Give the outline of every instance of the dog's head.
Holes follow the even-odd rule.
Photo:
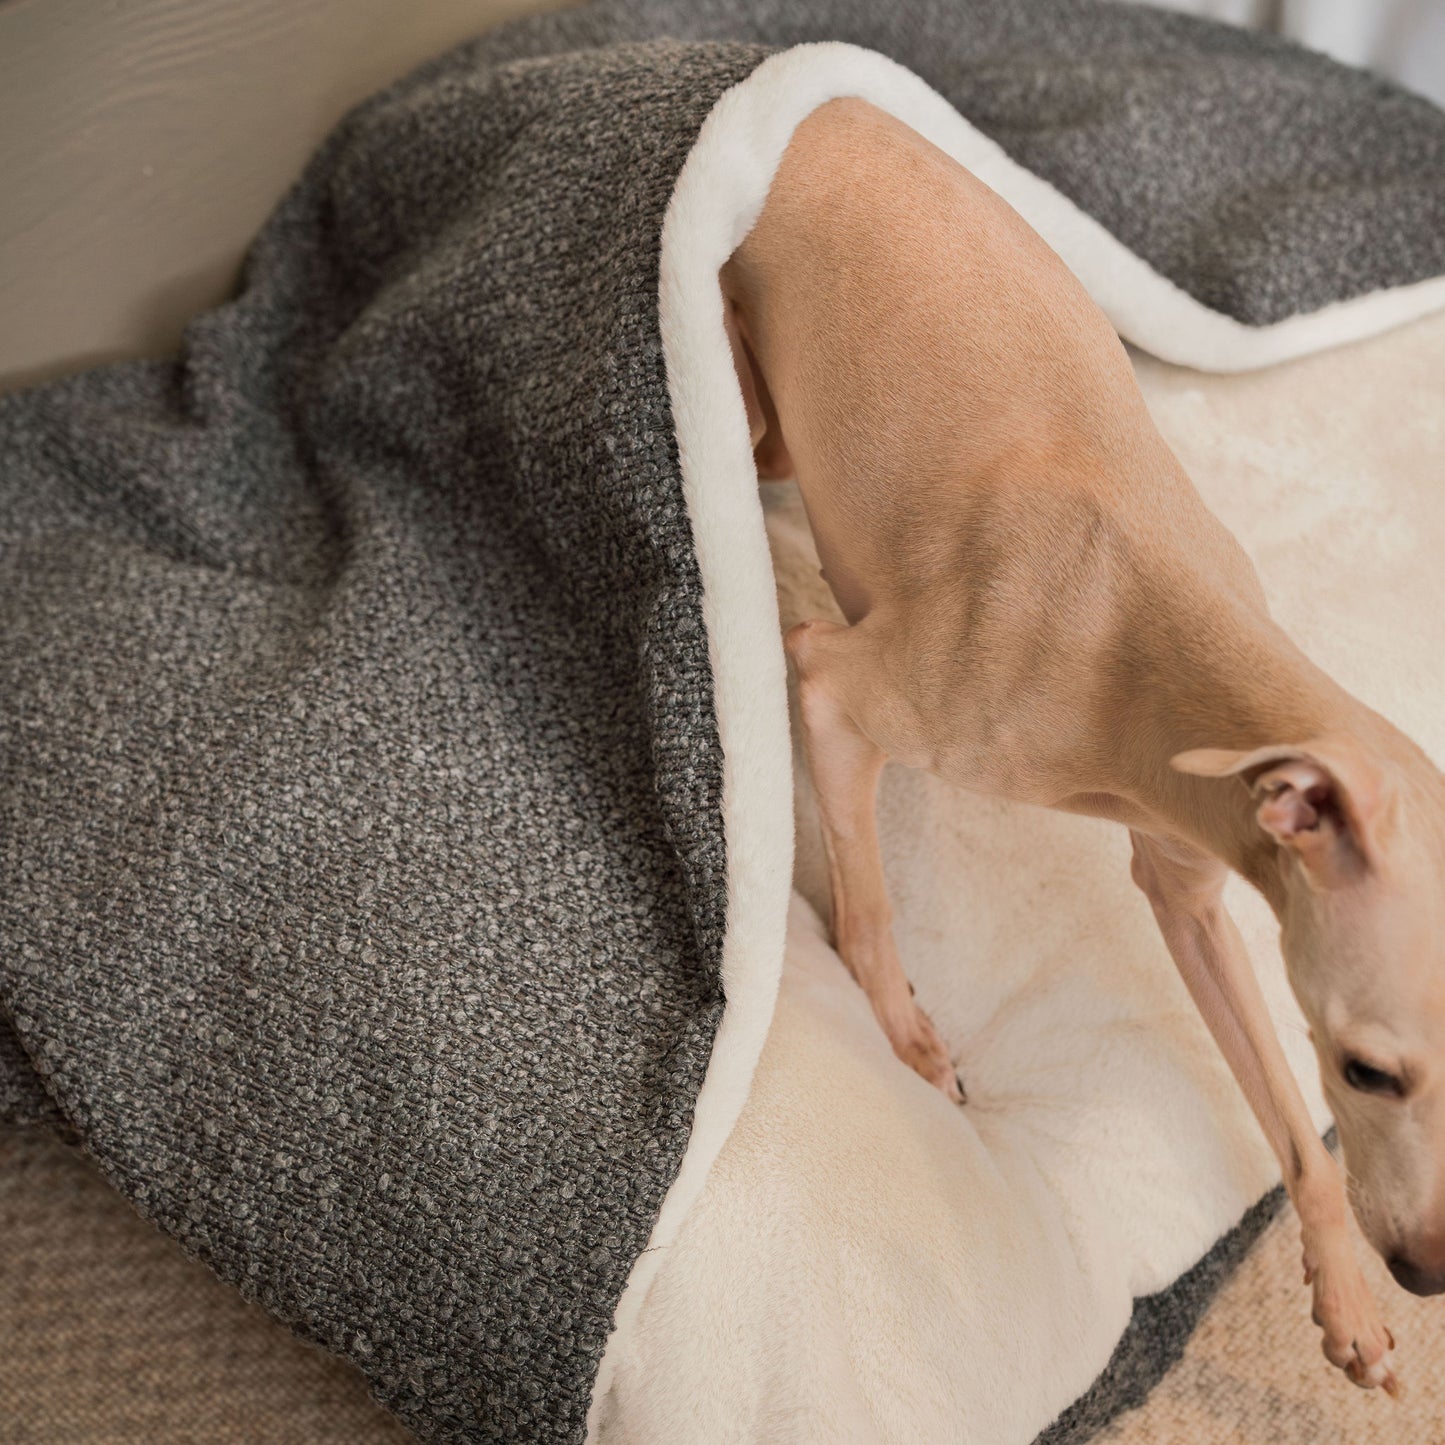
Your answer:
[[[1308,1022],[1327,1100],[1337,1122],[1353,1209],[1366,1236],[1402,1285],[1418,1295],[1445,1292],[1445,778],[1409,743],[1386,764],[1346,736],[1244,752],[1204,750],[1178,755],[1173,766],[1192,775],[1238,780],[1250,789],[1267,869],[1279,870],[1269,890],[1281,923],[1281,943],[1291,985]]]

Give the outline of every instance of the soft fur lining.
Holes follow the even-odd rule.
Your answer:
[[[913,127],[1005,197],[1063,257],[1124,338],[1166,361],[1221,373],[1262,367],[1363,338],[1445,306],[1445,278],[1366,295],[1260,329],[1211,311],[1154,271],[1046,182],[1016,164],[918,77],[883,56],[849,44],[801,45],[770,57],[714,105],[680,174],[663,223],[659,298],[660,322],[682,476],[703,585],[717,719],[724,755],[724,820],[729,871],[727,922],[722,965],[727,1005],[697,1104],[689,1147],[616,1310],[614,1328],[593,1388],[588,1439],[597,1438],[601,1407],[652,1280],[739,1116],[770,1024],[782,963],[792,866],[791,759],[785,672],[772,570],[743,405],[725,332],[718,270],[754,224],[789,139],[804,116],[833,97],[858,95]]]

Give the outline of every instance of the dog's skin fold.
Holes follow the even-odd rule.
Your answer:
[[[725,317],[762,478],[796,475],[828,581],[849,624],[805,621],[787,636],[830,871],[834,939],[899,1056],[955,1099],[963,1096],[948,1050],[914,999],[895,948],[873,816],[876,781],[888,757],[968,789],[1107,818],[1131,829],[1134,873],[1183,978],[1271,1143],[1301,1222],[1305,1273],[1327,1357],[1358,1384],[1396,1390],[1391,1337],[1364,1282],[1347,1233],[1347,1204],[1400,1283],[1419,1294],[1445,1288],[1445,779],[1417,746],[1314,666],[1271,619],[1252,562],[1202,500],[1153,425],[1112,327],[1047,245],[994,193],[910,129],[863,102],[844,98],[818,108],[795,131],[758,222],[720,273]],[[1260,890],[1278,917],[1289,980],[1307,1020],[1341,1141],[1350,1187],[1314,1131],[1221,891],[1231,868]]]

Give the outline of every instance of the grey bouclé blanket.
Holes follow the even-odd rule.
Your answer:
[[[428,1440],[580,1440],[615,1312],[691,1144],[695,1108],[723,1018],[726,940],[749,896],[737,882],[710,636],[658,308],[661,229],[679,175],[714,104],[782,46],[845,41],[896,59],[1203,309],[1251,326],[1284,322],[1445,274],[1445,115],[1385,84],[1281,44],[1159,13],[1083,0],[928,0],[894,7],[842,0],[646,0],[515,23],[437,60],[347,116],[255,241],[237,298],[193,322],[174,361],[116,364],[0,402],[0,1120],[64,1128],[141,1211],[300,1333],[356,1361],[383,1402]],[[1148,1336],[1053,1439],[1083,1440],[1176,1354],[1241,1235],[1153,1312]],[[747,1048],[726,1065],[746,1088]]]

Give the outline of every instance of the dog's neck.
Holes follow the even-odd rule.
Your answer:
[[[1151,688],[1135,705],[1136,738],[1142,741],[1131,762],[1132,797],[1170,830],[1207,849],[1258,889],[1278,915],[1285,900],[1285,879],[1278,847],[1257,822],[1258,803],[1242,779],[1197,777],[1172,768],[1171,758],[1192,748],[1213,747],[1246,750],[1272,745],[1302,744],[1326,735],[1347,734],[1371,748],[1389,747],[1390,725],[1316,667],[1268,615],[1220,593],[1204,599],[1181,596],[1179,616],[1156,613],[1149,623],[1157,668]],[[1199,628],[1196,607],[1209,605],[1216,627]]]
[[[1199,777],[1173,768],[1173,757],[1195,749],[1253,750],[1273,746],[1295,746],[1342,734],[1382,759],[1411,746],[1394,728],[1314,664],[1270,615],[1254,569],[1240,546],[1205,507],[1167,446],[1150,428],[1131,457],[1117,464],[1111,478],[1116,497],[1150,499],[1172,485],[1199,510],[1190,520],[1188,550],[1175,546],[1169,529],[1157,527],[1130,550],[1133,564],[1123,569],[1114,604],[1127,623],[1111,630],[1105,654],[1092,659],[1091,674],[1115,679],[1102,714],[1112,720],[1103,764],[1121,785],[1118,789],[1156,825],[1148,830],[1175,834],[1204,848],[1259,889],[1278,915],[1286,897],[1278,846],[1257,821],[1258,801],[1239,777]]]

